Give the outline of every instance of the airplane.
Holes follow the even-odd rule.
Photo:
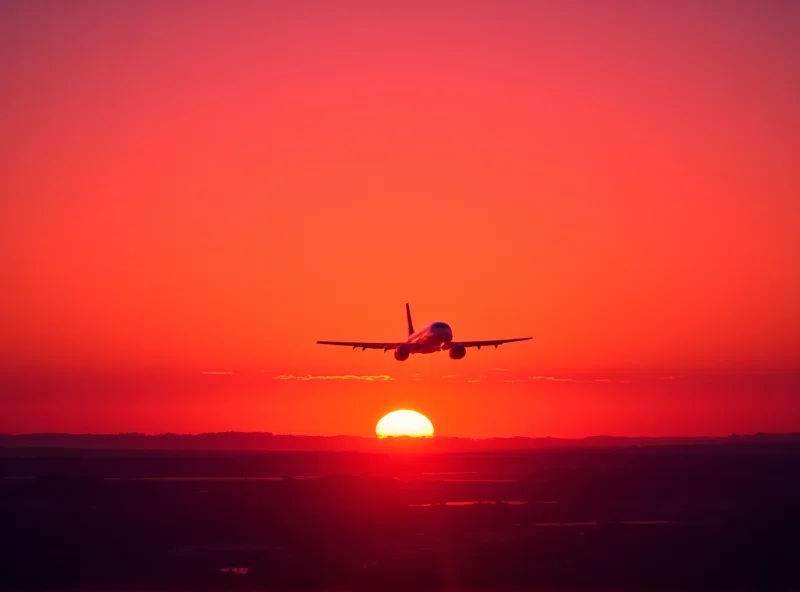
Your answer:
[[[315,343],[324,345],[347,346],[364,350],[369,349],[382,349],[384,353],[389,350],[394,350],[394,358],[399,361],[405,361],[412,354],[427,354],[442,351],[448,351],[451,359],[462,359],[466,354],[466,348],[475,347],[479,349],[484,346],[492,346],[496,348],[501,344],[533,339],[529,337],[480,341],[453,341],[453,334],[450,326],[446,323],[438,321],[430,323],[420,330],[415,332],[412,321],[409,304],[406,302],[406,311],[408,330],[408,338],[402,342],[357,342],[319,341]]]

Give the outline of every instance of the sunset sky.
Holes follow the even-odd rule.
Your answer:
[[[394,408],[414,408],[432,419],[437,434],[462,436],[715,435],[761,431],[800,431],[800,3],[787,0],[736,2],[488,1],[404,2],[7,0],[0,5],[0,431],[140,432],[258,430],[284,433],[373,435],[377,419]],[[534,340],[469,352],[458,362],[441,353],[397,362],[387,353],[318,346],[316,339],[394,341],[405,338],[404,302],[410,302],[415,322],[447,321],[457,340],[529,336]]]

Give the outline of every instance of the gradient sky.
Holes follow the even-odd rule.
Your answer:
[[[565,2],[85,1],[8,0],[0,5],[0,303],[0,431],[209,431],[233,429],[316,434],[372,434],[381,414],[410,406],[430,416],[439,434],[474,436],[688,435],[800,430],[800,107],[800,4],[793,2]],[[441,356],[416,356],[401,365],[388,354],[316,346],[316,339],[393,341],[405,337],[404,302],[409,301],[417,324],[445,319],[459,340],[533,335],[533,341],[469,353],[461,362]]]

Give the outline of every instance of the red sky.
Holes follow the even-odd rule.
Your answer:
[[[234,429],[316,434],[371,434],[380,415],[408,405],[430,416],[439,434],[467,436],[685,435],[800,430],[800,176],[796,163],[800,148],[800,7],[789,0],[707,5],[695,2],[266,2],[86,1],[72,3],[12,0],[0,6],[0,300],[0,431],[208,431]],[[388,354],[315,346],[316,339],[395,340],[404,337],[404,302],[409,301],[417,324],[445,319],[459,340],[533,335],[533,341],[469,353],[461,362],[442,356],[416,356],[401,365]]]

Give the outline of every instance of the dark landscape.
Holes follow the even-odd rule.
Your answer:
[[[544,589],[800,589],[797,535],[800,530],[800,438],[761,435],[695,441],[615,440],[560,441],[559,446],[506,451],[480,450],[480,440],[461,452],[436,452],[437,441],[367,441],[373,452],[346,451],[116,450],[102,447],[115,437],[94,437],[95,448],[64,448],[73,438],[49,436],[50,448],[23,446],[37,439],[4,436],[0,459],[4,569],[0,573],[3,589]],[[210,436],[223,444],[242,435]],[[199,437],[172,437],[174,441],[204,442]],[[159,443],[158,437],[139,437],[140,442]]]

